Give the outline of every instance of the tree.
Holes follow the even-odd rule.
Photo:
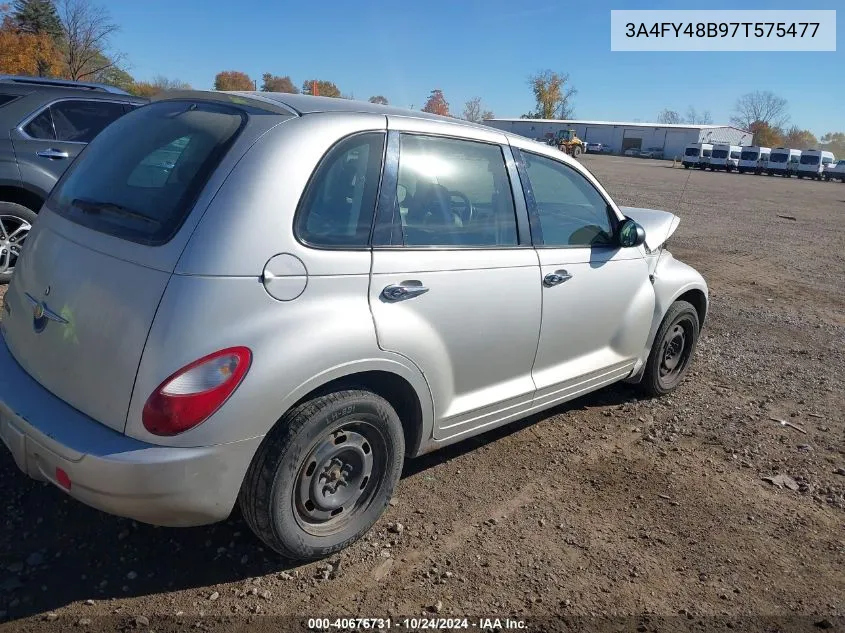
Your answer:
[[[845,159],[845,133],[839,132],[828,132],[821,137],[820,141],[824,146],[825,150],[833,152],[839,159]]]
[[[9,16],[5,16],[0,25],[0,73],[7,74],[53,76],[61,74],[63,66],[60,53],[51,37],[47,34],[36,34],[19,32],[15,23]]]
[[[61,49],[64,57],[65,75],[72,80],[84,80],[113,66],[118,66],[123,59],[123,54],[110,51],[112,36],[119,31],[119,26],[112,22],[110,15],[106,9],[92,4],[90,0],[58,0],[58,14],[61,22],[62,32]]]
[[[683,122],[680,115],[677,111],[671,110],[667,108],[662,111],[658,114],[657,121],[658,123],[667,124],[679,124]]]
[[[689,106],[687,112],[685,120],[682,122],[694,125],[707,125],[712,124],[712,118],[708,109],[699,114],[694,106]]]
[[[233,71],[222,71],[215,76],[214,85],[214,89],[220,91],[249,91],[254,90],[255,86],[253,80],[244,72],[231,70]]]
[[[53,0],[15,0],[12,7],[12,19],[20,32],[31,34],[46,34],[55,41],[59,41],[62,36],[62,26]]]
[[[341,98],[341,91],[332,81],[311,79],[303,82],[302,90],[302,94],[337,98]]]
[[[272,75],[271,73],[264,73],[262,77],[263,81],[260,91],[298,94],[299,92],[298,88],[293,83],[289,75],[284,77]]]
[[[55,51],[47,50],[47,42],[48,38],[55,46],[60,43],[62,36],[61,23],[52,0],[16,0],[13,5],[11,17],[18,32],[22,34],[41,36],[37,49],[41,53],[36,55],[36,66],[34,74],[41,76],[56,74],[55,61]]]
[[[442,90],[438,89],[435,89],[431,91],[430,95],[422,109],[422,111],[444,116],[450,116],[449,105],[444,96]]]
[[[761,121],[755,121],[749,126],[749,130],[753,135],[753,144],[759,146],[772,148],[782,146],[783,142],[782,130],[771,127],[768,123]]]
[[[758,121],[767,123],[773,127],[783,128],[789,120],[788,109],[788,102],[769,91],[757,91],[740,96],[734,107],[735,114],[731,118],[731,123],[740,129],[748,130],[753,122]]]
[[[530,76],[528,82],[532,89],[535,98],[536,110],[525,118],[535,118],[550,119],[554,118],[569,119],[574,116],[574,110],[572,106],[572,100],[577,91],[569,84],[569,75],[545,69]]]
[[[490,119],[494,116],[491,111],[482,109],[481,97],[475,97],[466,102],[463,113],[463,118],[469,121],[476,122],[481,122],[486,119]]]
[[[135,82],[128,90],[135,95],[149,98],[165,91],[174,90],[191,90],[192,88],[189,84],[177,79],[170,79],[161,75],[157,75],[151,82]]]
[[[387,99],[384,96],[379,95],[370,97],[368,101],[371,103],[383,105],[387,106],[389,103]]]
[[[783,140],[785,147],[803,150],[810,149],[817,149],[819,145],[818,139],[808,130],[803,130],[793,125],[785,134]]]

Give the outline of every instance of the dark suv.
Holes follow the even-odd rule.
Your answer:
[[[0,284],[8,282],[13,272],[20,248],[42,204],[57,181],[80,151],[106,126],[127,112],[146,103],[146,99],[135,97],[117,88],[89,83],[31,77],[0,75],[0,126],[5,132],[0,139]]]

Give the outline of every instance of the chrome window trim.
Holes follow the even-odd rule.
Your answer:
[[[15,129],[25,140],[42,141],[47,142],[51,141],[81,145],[86,145],[89,143],[76,141],[64,141],[56,139],[42,139],[31,136],[23,130],[29,123],[55,104],[68,101],[79,101],[101,103],[110,103],[120,105],[125,105],[133,103],[128,100],[104,99],[99,99],[72,97],[61,97],[47,103],[34,112],[27,116]]]

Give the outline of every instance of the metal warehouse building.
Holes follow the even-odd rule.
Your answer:
[[[666,124],[654,123],[638,123],[574,120],[538,119],[515,119],[496,118],[483,121],[486,125],[534,139],[543,140],[554,137],[560,129],[574,129],[579,137],[586,142],[601,143],[609,147],[613,152],[620,153],[630,148],[641,149],[649,149],[654,148],[663,150],[666,158],[682,155],[686,145],[693,143],[726,143],[742,146],[752,145],[752,134],[731,126],[719,125]]]

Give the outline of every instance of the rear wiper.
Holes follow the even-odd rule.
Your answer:
[[[135,218],[156,225],[161,225],[160,221],[146,215],[130,209],[116,203],[101,201],[96,201],[77,198],[72,201],[71,205],[79,208],[85,213],[97,214],[103,212],[109,212],[118,215]]]

